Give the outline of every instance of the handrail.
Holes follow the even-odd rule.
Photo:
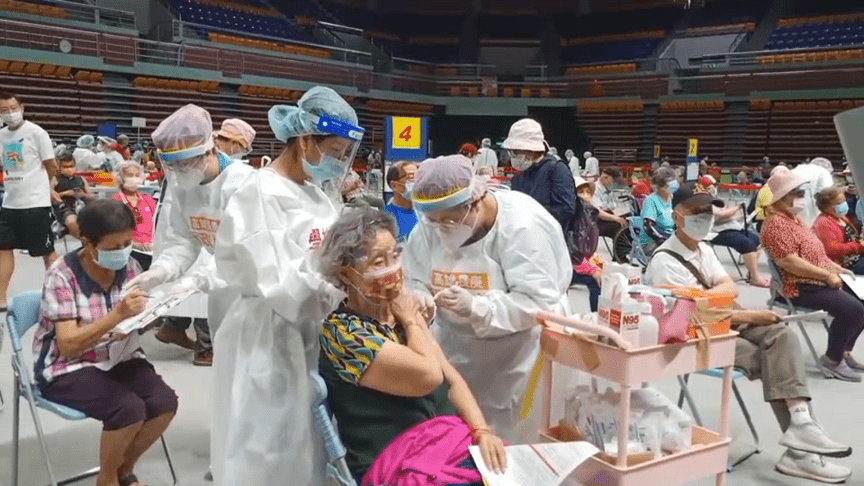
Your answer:
[[[47,2],[64,9],[66,13],[66,19],[99,25],[127,28],[131,30],[136,29],[137,21],[135,13],[133,12],[93,5],[86,3],[79,3],[62,0],[46,0]]]
[[[185,39],[188,37],[184,34],[186,27],[234,34],[248,38],[253,38],[264,39],[276,42],[309,47],[340,53],[346,56],[350,55],[357,56],[359,61],[360,58],[365,58],[370,65],[372,55],[370,52],[360,51],[337,46],[313,43],[297,40],[278,37],[259,34],[253,34],[236,30],[177,20],[175,19],[172,23],[175,38]]]
[[[741,52],[733,52],[708,54],[688,59],[689,64],[701,66],[704,64],[715,64],[719,62],[727,62],[731,65],[742,65],[755,64],[757,59],[762,56],[771,55],[782,55],[808,53],[816,51],[839,51],[847,49],[858,49],[864,47],[864,43],[851,45],[824,47],[815,47],[791,49],[768,50]]]
[[[318,20],[317,24],[322,26],[326,28],[338,30],[352,33],[357,34],[362,34],[364,31],[364,29],[332,23]]]

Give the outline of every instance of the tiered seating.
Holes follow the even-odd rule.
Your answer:
[[[595,37],[610,34],[633,32],[643,30],[659,30],[668,31],[684,15],[684,10],[679,6],[669,6],[648,9],[619,12],[597,12],[581,16],[573,14],[556,14],[552,19],[559,34],[563,37]]]
[[[226,6],[193,2],[192,0],[172,0],[171,6],[180,16],[181,20],[210,27],[207,29],[202,29],[201,34],[206,37],[208,30],[217,30],[241,32],[246,32],[253,36],[258,35],[307,42],[312,40],[308,35],[288,22],[275,11],[269,10],[269,14],[253,13],[246,9],[238,10],[235,2]]]
[[[571,75],[585,75],[611,73],[616,73],[635,72],[637,67],[636,63],[625,63],[609,64],[585,66],[571,66],[566,69],[566,74]]]
[[[803,52],[798,52],[786,54],[773,54],[761,55],[756,60],[758,64],[788,64],[804,62],[822,62],[842,60],[860,59],[864,58],[864,49],[858,48],[852,48],[850,49],[826,50]]]
[[[0,0],[0,9],[13,11],[33,15],[58,18],[67,18],[67,12],[64,8],[56,6],[16,0]]]
[[[566,64],[612,63],[622,61],[644,59],[649,57],[667,33],[661,30],[656,31],[643,31],[630,33],[602,36],[571,38],[562,38],[562,61]]]
[[[28,119],[46,129],[54,140],[68,142],[80,135],[83,127],[93,130],[95,126],[94,112],[100,112],[103,118],[105,109],[102,83],[91,82],[92,73],[85,71],[79,71],[74,78],[70,76],[70,68],[63,66],[38,65],[39,69],[35,69],[19,61],[11,61],[1,60],[0,65],[0,86],[8,86],[26,106]],[[92,79],[101,81],[101,73]],[[82,102],[87,103],[86,110]]]
[[[133,86],[143,88],[151,88],[176,91],[190,91],[219,92],[219,82],[210,80],[188,80],[159,78],[140,76],[136,76],[133,80]]]
[[[638,150],[641,136],[644,131],[644,107],[641,99],[631,101],[597,102],[582,102],[577,105],[577,118],[581,126],[590,138],[591,146],[603,149],[615,149]]]
[[[822,156],[839,163],[844,154],[833,123],[833,116],[842,111],[864,104],[864,100],[812,100],[810,101],[776,101],[771,104],[768,114],[767,155],[776,161],[799,161],[809,158]]]
[[[302,96],[303,92],[299,91],[293,91],[288,89],[249,85],[242,85],[238,88],[238,92],[242,95],[245,95],[264,98],[287,100],[297,100]]]
[[[679,101],[661,103],[657,121],[655,143],[660,144],[664,155],[668,155],[670,159],[683,161],[686,157],[688,146],[688,139],[696,137],[699,141],[699,156],[707,155],[719,158],[717,154],[721,154],[723,150],[723,143],[726,124],[725,103],[721,100]]]
[[[744,143],[742,151],[742,155],[744,163],[754,163],[761,160],[764,156],[768,154],[768,138],[770,111],[771,101],[766,99],[750,99],[747,124],[744,134]]]
[[[323,58],[331,58],[331,52],[326,49],[272,41],[216,32],[209,32],[208,35],[209,40],[216,42],[238,45],[255,48]]]
[[[854,46],[864,44],[864,13],[791,19],[782,19],[779,27],[772,32],[765,47],[768,50],[801,49],[810,49],[827,48],[843,46]]]

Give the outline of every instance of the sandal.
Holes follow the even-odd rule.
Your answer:
[[[130,474],[118,479],[118,481],[120,486],[131,486],[137,484],[141,484],[138,479],[134,474]]]
[[[749,285],[756,287],[765,288],[769,288],[770,286],[770,279],[764,278],[762,278],[754,282],[754,279],[748,276],[748,281]]]

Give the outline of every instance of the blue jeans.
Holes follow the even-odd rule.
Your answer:
[[[571,281],[571,285],[584,285],[588,288],[589,294],[589,300],[591,312],[596,312],[598,307],[598,302],[600,291],[600,286],[594,277],[590,275],[581,274],[574,271]]]

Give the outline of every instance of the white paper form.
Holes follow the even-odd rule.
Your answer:
[[[855,294],[860,299],[864,298],[864,279],[860,276],[845,274],[841,274],[840,277],[843,282],[846,283]]]
[[[582,463],[600,450],[587,442],[561,442],[526,445],[506,446],[505,450],[507,455],[507,470],[502,474],[497,474],[487,469],[478,446],[469,446],[469,450],[487,486],[558,486]]]
[[[180,294],[170,295],[166,295],[154,292],[148,302],[143,312],[135,316],[123,320],[114,327],[113,332],[123,334],[127,334],[133,331],[143,332],[159,318],[165,315],[169,310],[182,302],[191,295],[197,293],[197,289]]]

